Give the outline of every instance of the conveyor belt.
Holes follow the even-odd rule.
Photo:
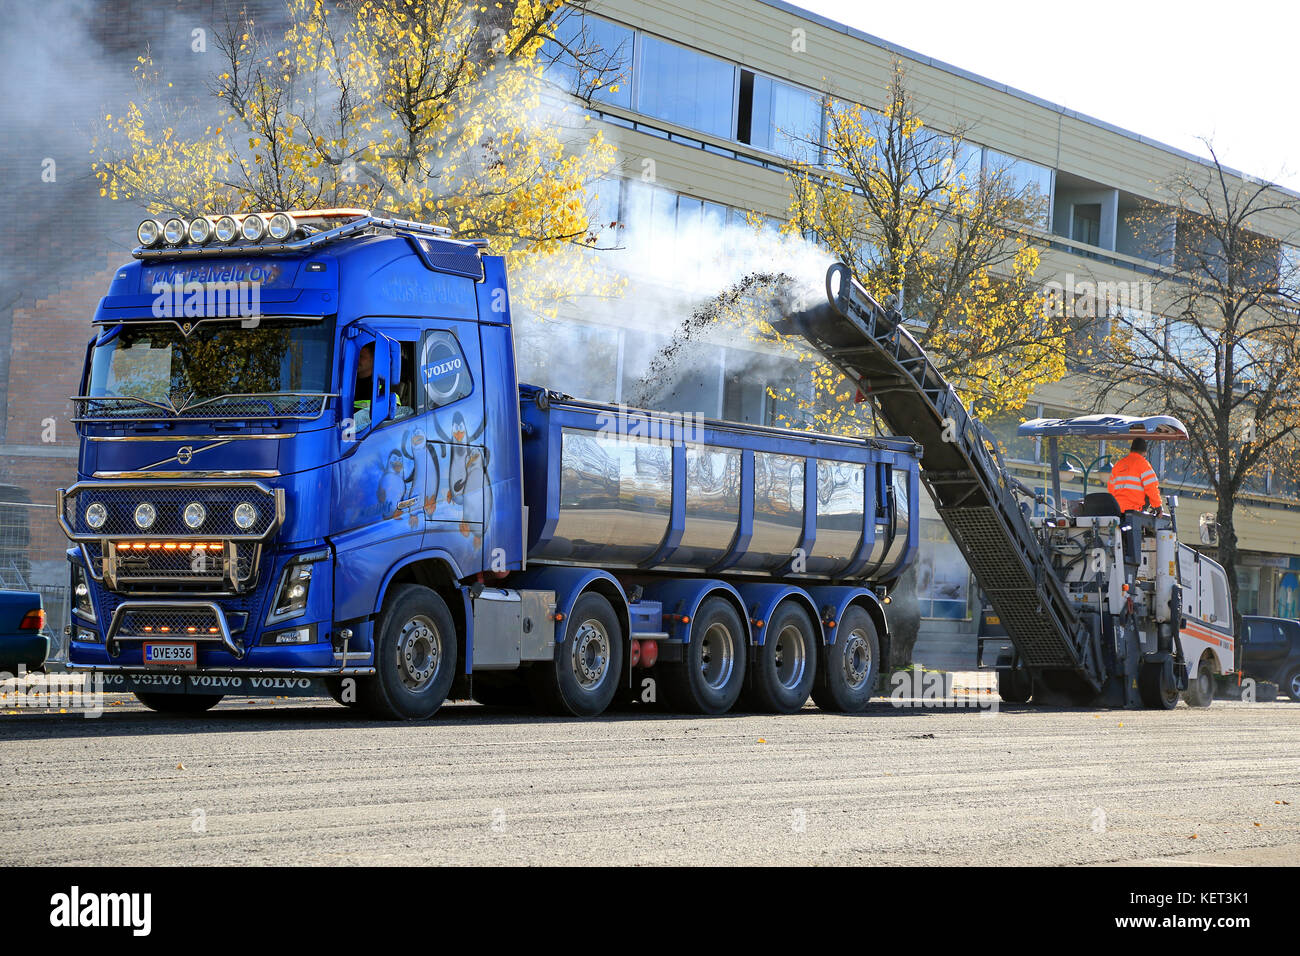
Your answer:
[[[956,393],[902,323],[900,314],[883,309],[838,262],[827,274],[828,305],[797,313],[779,325],[778,331],[798,334],[872,398],[893,434],[909,436],[923,446],[921,478],[929,490],[938,511],[1026,665],[1031,668],[1075,671],[1098,690],[1106,676],[1092,629],[1077,615],[1010,487],[1000,456],[990,453],[981,437],[982,426],[971,417]]]

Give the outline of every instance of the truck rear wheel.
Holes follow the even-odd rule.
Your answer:
[[[807,702],[816,674],[819,640],[813,623],[804,609],[792,601],[786,601],[779,606],[767,625],[765,643],[754,647],[749,681],[745,691],[746,699],[756,710],[779,713],[794,713]]]
[[[1139,690],[1142,701],[1146,708],[1169,710],[1175,708],[1180,695],[1174,680],[1170,661],[1153,661],[1142,664],[1139,679]]]
[[[740,616],[730,602],[720,597],[712,597],[703,602],[693,617],[690,641],[683,649],[683,660],[679,662],[660,662],[655,669],[662,669],[664,690],[670,707],[685,712],[708,715],[719,715],[731,709],[740,695],[745,675],[747,634]]]
[[[1210,706],[1213,700],[1216,685],[1214,664],[1211,656],[1207,655],[1199,662],[1196,677],[1190,680],[1188,688],[1183,694],[1184,699],[1190,707],[1206,708]]]
[[[421,585],[403,584],[395,587],[388,597],[378,625],[376,648],[376,674],[358,688],[358,697],[368,712],[383,719],[398,720],[423,719],[433,716],[445,700],[455,674],[457,661],[457,635],[453,619],[443,599],[434,591]]]
[[[618,687],[622,673],[625,639],[619,620],[609,601],[597,592],[587,592],[578,599],[569,615],[564,640],[556,644],[553,662],[536,664],[530,671],[529,678],[535,701],[549,713],[582,717],[596,717],[609,706]]]
[[[1016,704],[1025,704],[1031,699],[1033,692],[1033,676],[1027,669],[1021,668],[1006,670],[998,670],[997,675],[999,695],[1004,702]]]
[[[867,707],[874,692],[879,670],[879,641],[875,625],[867,611],[856,605],[848,608],[837,623],[835,643],[823,647],[811,693],[814,702],[824,711],[858,713]]]
[[[209,710],[222,700],[224,695],[199,695],[156,693],[136,691],[135,695],[142,704],[152,710],[162,713],[185,714],[196,714]]]

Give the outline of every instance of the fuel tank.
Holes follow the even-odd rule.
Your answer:
[[[856,439],[733,423],[577,400],[530,386],[520,386],[525,503],[528,510],[526,549],[530,562],[722,576],[890,583],[912,562],[917,548],[920,447],[906,438]]]

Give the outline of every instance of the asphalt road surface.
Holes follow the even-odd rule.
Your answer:
[[[1081,864],[1129,863],[1227,865],[1294,862],[1300,858],[1300,703],[1216,703],[1207,711],[1180,706],[1170,713],[1035,709],[1031,707],[898,709],[881,699],[863,716],[829,715],[810,707],[793,716],[737,715],[708,719],[629,713],[580,722],[462,703],[448,704],[433,721],[396,725],[360,719],[329,701],[228,699],[206,715],[178,720],[147,712],[129,697],[110,697],[102,717],[0,708],[0,864],[540,864]]]

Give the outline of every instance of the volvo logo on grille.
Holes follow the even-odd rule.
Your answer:
[[[193,455],[193,447],[188,445],[179,447],[176,457],[176,461],[182,465],[187,465],[191,462]]]

